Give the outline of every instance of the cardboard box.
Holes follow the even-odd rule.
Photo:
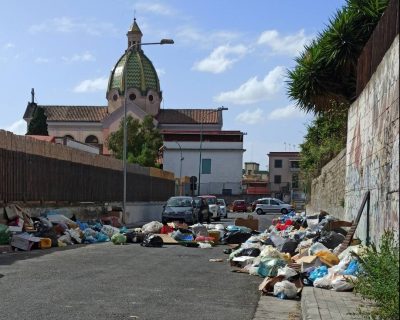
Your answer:
[[[258,219],[254,219],[250,214],[247,219],[243,218],[236,218],[235,221],[235,225],[238,226],[243,226],[251,229],[257,231],[259,227],[259,223]]]
[[[25,234],[19,234],[13,235],[11,241],[10,245],[13,247],[23,250],[27,251],[31,250],[31,249],[34,244],[35,243],[39,243],[41,239],[42,238],[32,236],[24,233]]]
[[[300,265],[301,265],[300,271],[303,272],[307,269],[311,267],[317,267],[323,264],[321,263],[320,259],[316,256],[305,256],[299,259],[298,259],[296,263]]]

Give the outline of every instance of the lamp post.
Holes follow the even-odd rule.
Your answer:
[[[182,162],[184,159],[184,158],[182,154],[182,150],[181,146],[178,141],[173,141],[178,145],[180,152],[180,162],[179,179],[179,194],[182,195],[182,180],[181,182],[182,174]]]
[[[204,114],[201,118],[200,140],[199,155],[198,182],[198,196],[200,196],[201,182],[201,175],[202,157],[202,152],[203,132],[203,123],[206,116],[214,112],[224,111],[229,109],[225,107],[220,107],[215,110],[212,110]]]
[[[126,215],[126,204],[127,182],[127,149],[127,92],[127,67],[124,70],[124,116],[123,139],[123,208],[124,218]],[[125,51],[125,66],[128,59],[128,55],[132,52],[139,46],[146,45],[155,45],[174,44],[174,41],[171,39],[161,39],[160,42],[139,43],[135,43],[131,46]]]

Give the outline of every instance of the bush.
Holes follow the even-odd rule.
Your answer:
[[[400,319],[399,308],[399,244],[392,231],[386,231],[382,237],[379,250],[373,245],[367,249],[361,256],[357,256],[362,270],[355,284],[355,292],[359,293],[363,298],[371,300],[374,302],[372,309],[368,312],[360,310],[361,314],[368,318],[377,319]]]

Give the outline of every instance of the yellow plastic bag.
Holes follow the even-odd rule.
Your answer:
[[[334,254],[329,251],[325,250],[324,250],[317,252],[315,255],[321,259],[319,260],[330,267],[334,266],[332,265],[337,265],[339,262],[339,258]]]

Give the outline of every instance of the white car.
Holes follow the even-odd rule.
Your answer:
[[[278,199],[274,198],[263,198],[256,201],[258,201],[258,202],[255,209],[255,212],[259,215],[267,213],[274,213],[279,212],[283,214],[286,214],[294,209],[292,205],[285,203],[282,201]]]
[[[224,200],[225,199],[217,199],[217,204],[218,204],[221,211],[221,217],[223,218],[227,218],[227,215],[226,204]]]

